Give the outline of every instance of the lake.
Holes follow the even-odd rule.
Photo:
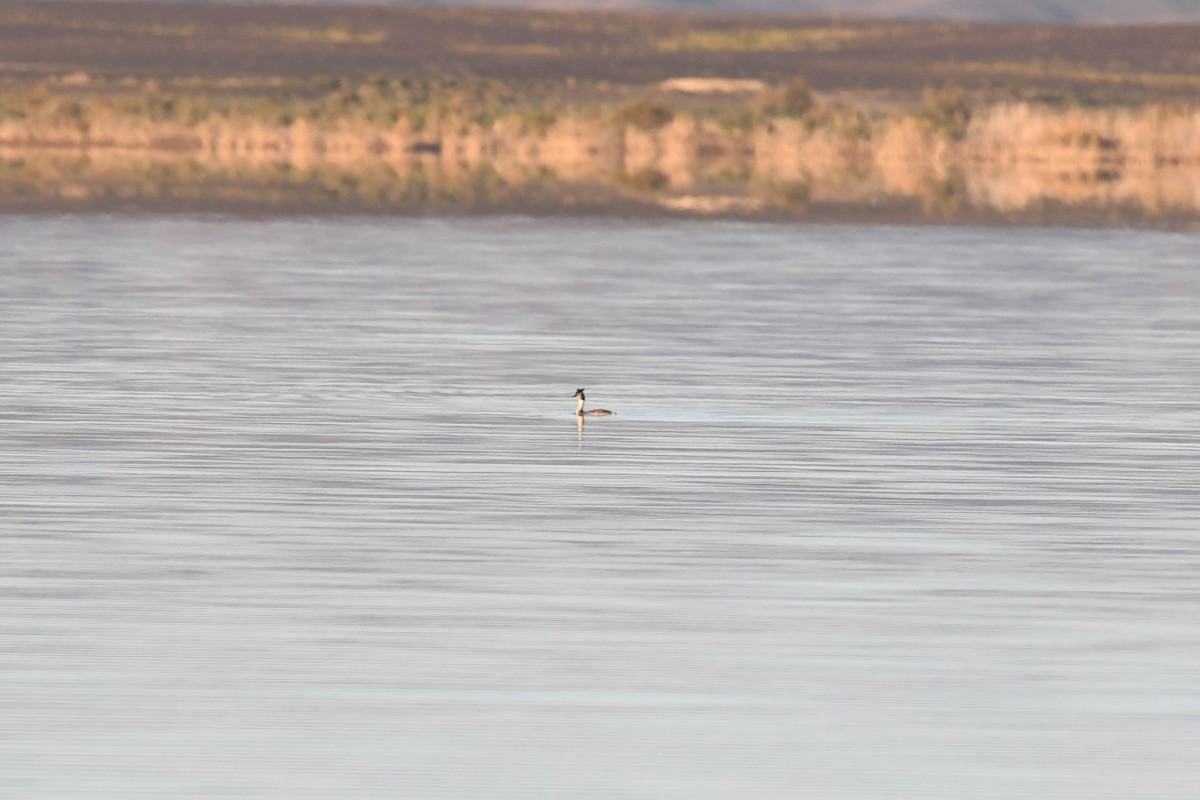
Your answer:
[[[31,215],[0,217],[0,775],[10,798],[554,798],[1196,797],[1200,727],[1200,234],[1135,231],[542,219],[274,219]],[[572,394],[617,415],[577,421]]]

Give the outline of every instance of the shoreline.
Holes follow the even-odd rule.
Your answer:
[[[924,109],[874,117],[864,110],[806,98],[804,112],[791,116],[764,115],[746,127],[732,128],[698,111],[681,112],[661,100],[636,100],[616,108],[559,111],[541,125],[528,125],[526,108],[517,107],[480,122],[467,111],[432,114],[418,125],[399,107],[388,125],[360,117],[339,117],[319,124],[302,118],[274,124],[256,116],[203,116],[193,123],[118,113],[109,105],[72,105],[68,119],[50,102],[21,118],[0,120],[0,212],[36,207],[64,210],[125,207],[230,210],[240,213],[328,213],[467,214],[511,210],[521,213],[606,215],[628,213],[702,218],[861,219],[883,215],[916,223],[993,220],[1006,224],[1068,224],[1188,227],[1200,222],[1200,110],[1153,107],[1138,110],[1053,110],[1021,104],[971,110],[961,105],[963,118],[948,130]]]
[[[740,222],[774,225],[805,225],[1008,228],[1013,229],[1138,230],[1188,234],[1200,233],[1200,220],[1192,217],[1149,217],[1139,209],[1103,207],[1060,207],[1052,205],[1018,214],[1003,214],[988,210],[965,209],[950,215],[930,216],[915,203],[895,200],[873,206],[819,206],[801,216],[766,212],[744,213],[724,212],[698,216],[631,201],[607,204],[499,203],[494,205],[449,209],[382,207],[359,203],[330,204],[297,201],[268,204],[227,198],[110,199],[103,198],[66,202],[53,198],[38,197],[15,201],[0,198],[0,218],[41,217],[103,217],[108,216],[202,218],[242,220],[353,219],[497,219],[512,218],[553,221],[632,221]]]
[[[186,6],[146,4],[29,3],[0,0],[0,39],[14,60],[0,63],[0,212],[39,207],[67,210],[141,208],[323,213],[469,214],[514,209],[523,213],[791,219],[898,217],[918,221],[994,220],[1022,225],[1058,220],[1187,228],[1200,222],[1200,82],[1188,36],[1192,28],[952,25],[719,15],[610,14],[349,7]],[[56,50],[56,36],[78,39],[70,51]],[[575,71],[556,72],[576,48]]]

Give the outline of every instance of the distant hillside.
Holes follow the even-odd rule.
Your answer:
[[[1018,0],[430,0],[426,2],[391,4],[593,10],[626,10],[643,9],[689,11],[790,13],[808,15],[856,16],[888,18],[940,19],[1007,22],[1118,23],[1200,21],[1200,0]]]
[[[210,82],[228,87],[250,81],[293,81],[297,91],[337,80],[360,81],[381,77],[504,80],[524,87],[551,83],[593,95],[604,86],[646,86],[682,76],[783,83],[801,75],[817,93],[874,93],[876,102],[918,102],[926,88],[953,82],[979,100],[1009,101],[1017,97],[1061,104],[1108,105],[1195,102],[1200,86],[1197,52],[1200,22],[1165,25],[1048,25],[1043,23],[953,22],[735,13],[578,13],[400,5],[201,2],[196,3],[126,0],[121,2],[0,0],[0,91],[32,89],[43,79]]]
[[[754,13],[580,13],[402,5],[60,0],[0,0],[0,211],[123,208],[229,212],[275,208],[311,214],[327,208],[427,213],[600,211],[632,216],[653,213],[835,219],[883,213],[951,219],[1077,220],[1191,226],[1200,218],[1199,24],[1093,25],[821,17]]]

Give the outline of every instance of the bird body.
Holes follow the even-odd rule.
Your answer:
[[[585,410],[584,406],[585,402],[585,396],[584,389],[580,388],[576,392],[574,396],[578,401],[577,410],[577,416],[603,416],[614,415],[615,412],[603,409],[599,409]]]

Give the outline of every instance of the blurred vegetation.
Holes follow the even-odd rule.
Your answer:
[[[956,170],[951,170],[943,175],[926,175],[921,184],[919,193],[924,214],[931,218],[953,218],[962,208],[967,198],[966,181],[962,173]]]
[[[651,194],[659,192],[667,188],[670,183],[669,177],[661,171],[655,168],[645,168],[629,173],[624,173],[618,176],[618,182],[623,186],[635,192],[643,194]]]
[[[33,82],[0,81],[0,144],[32,145],[84,154],[121,137],[122,125],[134,134],[123,141],[185,159],[199,157],[203,142],[249,140],[263,132],[260,163],[303,138],[288,139],[280,130],[302,125],[343,134],[361,134],[355,169],[324,163],[325,142],[350,140],[312,137],[312,152],[269,173],[274,191],[307,196],[309,202],[353,202],[360,205],[437,207],[492,202],[515,191],[508,182],[532,185],[504,166],[506,178],[481,165],[513,135],[544,136],[562,122],[569,122],[552,151],[573,146],[572,136],[592,126],[601,135],[580,145],[580,161],[599,153],[626,128],[654,133],[678,119],[697,123],[679,128],[680,139],[669,143],[703,166],[703,179],[736,186],[747,182],[758,145],[785,149],[808,133],[821,133],[814,150],[846,161],[838,168],[853,179],[866,168],[864,142],[885,146],[890,123],[899,118],[920,121],[926,130],[953,142],[966,138],[980,94],[954,83],[926,86],[917,100],[870,104],[857,95],[815,92],[804,77],[791,77],[772,85],[750,82],[750,87],[718,88],[720,80],[698,80],[699,91],[664,88],[662,84],[618,86],[566,77],[544,81],[404,76],[203,79],[196,76],[153,80],[69,74]],[[1054,143],[1106,163],[1092,173],[1101,181],[1127,145],[1126,138],[1083,114],[1062,114],[1058,107],[1079,104],[1078,95],[1052,96],[1008,86],[1004,101],[1055,107],[1022,109],[1017,121],[1073,116],[1081,119],[1054,130]],[[163,192],[201,191],[207,185],[261,193],[252,165],[193,174],[174,164],[148,167],[138,178],[141,197]],[[445,176],[428,176],[447,131],[495,134],[476,137],[472,180],[447,183]],[[682,194],[693,188],[675,167],[650,167],[616,174],[618,189],[641,199]],[[801,210],[809,206],[815,193],[828,189],[828,178],[793,177],[758,187],[771,206]],[[967,192],[964,176],[953,172],[926,179],[921,190],[926,214],[956,213]],[[1168,130],[1182,119],[1173,147],[1188,161],[1186,132],[1195,104],[1146,108],[1140,113],[1146,130]],[[80,191],[64,178],[61,189],[37,176],[38,165],[19,160],[0,166],[0,184],[49,186],[47,193]],[[979,123],[994,121],[993,107],[980,106]],[[392,165],[377,156],[397,142]],[[163,188],[176,180],[194,184],[193,189]],[[377,133],[395,128],[401,135],[386,139]],[[236,126],[261,126],[248,133]],[[227,121],[233,129],[215,129]]]
[[[802,213],[808,208],[812,198],[812,185],[811,180],[794,180],[790,181],[774,180],[765,183],[759,187],[760,194],[773,206]]]
[[[890,97],[882,106],[847,95],[817,94],[803,77],[790,78],[760,91],[682,93],[658,90],[652,86],[617,86],[567,77],[541,81],[444,77],[440,78],[382,75],[356,79],[341,76],[207,80],[194,76],[153,81],[72,74],[34,82],[0,81],[0,121],[23,121],[31,129],[85,132],[102,122],[113,126],[125,122],[173,123],[186,128],[213,122],[236,121],[287,127],[302,122],[321,128],[369,127],[387,129],[401,124],[418,133],[434,123],[489,128],[501,120],[511,121],[526,134],[543,135],[563,119],[577,119],[653,132],[682,116],[715,123],[725,132],[739,134],[768,126],[773,119],[800,119],[809,131],[824,130],[849,139],[868,140],[883,118],[909,114],[940,135],[955,141],[965,137],[979,96],[952,82],[926,86],[915,102]],[[1022,102],[1059,107],[1091,106],[1087,93],[1051,93],[1040,89],[1020,88],[1010,83],[995,90],[1000,102]]]
[[[190,197],[201,203],[279,197],[281,202],[430,209],[496,204],[526,191],[524,202],[590,203],[600,189],[648,203],[743,192],[748,184],[770,206],[804,213],[861,184],[877,192],[870,166],[877,154],[913,160],[902,139],[913,132],[963,144],[937,152],[970,154],[976,130],[1000,141],[1040,124],[1039,145],[1072,150],[1081,165],[1065,191],[1079,193],[1092,184],[1132,192],[1120,178],[1121,160],[1137,145],[1164,163],[1194,165],[1200,64],[1190,30],[1016,25],[999,38],[992,26],[832,20],[804,22],[781,17],[630,14],[583,15],[453,8],[281,12],[261,7],[190,4],[187,10],[158,5],[18,3],[0,17],[0,146],[0,195]],[[929,215],[955,215],[971,203],[966,175],[940,167],[922,178],[903,176]],[[623,131],[642,130],[657,140],[625,162]],[[565,194],[544,191],[555,167],[588,187]],[[1194,208],[1194,180],[1172,179],[1180,188],[1179,207]],[[511,140],[554,135],[546,142]],[[1147,195],[1164,204],[1159,186]],[[1074,113],[1100,105],[1105,113]],[[447,134],[468,134],[449,144]]]
[[[966,94],[962,88],[953,83],[948,83],[939,88],[926,87],[922,94],[923,105],[916,116],[929,124],[933,129],[953,140],[961,140],[966,134],[971,118],[971,109],[967,101]]]
[[[808,113],[813,109],[815,102],[807,82],[802,78],[796,78],[779,86],[768,92],[762,102],[762,112],[768,116],[773,117],[799,118]]]
[[[518,117],[529,130],[543,131],[552,126],[564,111],[565,96],[561,86],[546,84],[523,86],[504,81],[415,78],[379,76],[361,80],[333,77],[249,85],[181,80],[169,84],[85,81],[43,81],[31,87],[0,89],[0,121],[17,119],[34,120],[49,125],[103,118],[121,118],[193,126],[204,122],[239,119],[284,126],[303,120],[323,127],[348,124],[390,127],[405,119],[417,131],[435,116],[486,127],[502,117]]]
[[[620,127],[631,127],[646,131],[658,130],[668,124],[674,119],[675,111],[664,101],[642,97],[628,102],[617,108],[613,115],[614,122]]]
[[[1200,87],[1195,25],[1145,26],[995,25],[944,22],[762,16],[747,13],[678,15],[653,12],[581,14],[512,9],[453,7],[429,8],[424,4],[297,6],[290,4],[159,4],[11,2],[0,15],[0,81],[31,81],[62,69],[65,62],[92,75],[140,75],[179,85],[171,76],[187,71],[206,81],[308,80],[322,71],[347,76],[357,85],[378,73],[428,79],[552,81],[572,75],[593,85],[648,86],[680,76],[755,78],[775,85],[800,72],[824,92],[876,93],[915,102],[923,84],[954,80],[980,104],[999,101],[1006,85],[1017,83],[1026,91],[1111,105],[1193,101]]]
[[[242,33],[259,38],[276,39],[293,42],[347,45],[376,45],[385,42],[389,36],[386,31],[379,30],[360,32],[341,26],[321,28],[294,26],[249,26],[242,29]]]
[[[433,213],[484,208],[511,201],[522,193],[536,193],[552,183],[552,175],[526,174],[516,185],[486,166],[452,178],[419,162],[402,173],[383,162],[348,169],[328,164],[302,169],[285,164],[230,168],[188,160],[131,164],[121,169],[106,166],[98,168],[85,157],[62,154],[55,159],[0,159],[0,202],[26,197],[56,198],[75,201],[149,203],[165,200],[191,205],[274,207],[389,209],[403,208]]]
[[[814,25],[793,27],[745,27],[728,30],[713,30],[695,29],[655,40],[655,49],[665,53],[690,52],[758,52],[801,50],[834,50],[846,43],[857,41],[877,34],[874,29],[832,25]]]

